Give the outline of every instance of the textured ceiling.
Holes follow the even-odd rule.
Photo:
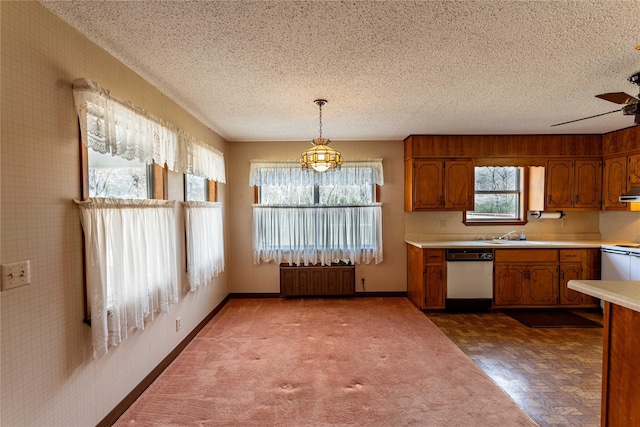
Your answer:
[[[496,134],[603,133],[631,126],[634,119],[619,112],[554,128],[549,125],[618,109],[617,105],[594,97],[598,93],[623,91],[637,97],[639,88],[625,80],[640,68],[640,1],[367,1],[337,1],[41,1],[46,7],[94,41],[229,141],[258,140],[305,140],[318,136],[318,109],[312,100],[323,97],[329,101],[323,109],[323,136],[335,140],[402,139],[411,134]]]

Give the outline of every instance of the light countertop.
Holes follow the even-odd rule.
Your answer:
[[[640,312],[640,281],[617,281],[595,280],[570,280],[567,288],[572,289],[617,305],[636,311]]]
[[[497,241],[493,240],[455,241],[414,241],[406,240],[406,243],[421,248],[441,248],[445,249],[454,248],[492,248],[496,249],[521,248],[533,249],[537,248],[541,249],[546,248],[556,249],[561,248],[599,248],[604,245],[604,242],[598,241],[553,241],[531,240],[520,241],[520,240],[508,240]]]

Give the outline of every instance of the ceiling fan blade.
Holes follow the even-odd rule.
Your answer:
[[[584,120],[601,116],[617,112],[622,111],[622,109],[619,109],[611,111],[608,112],[595,115],[578,119],[565,122],[552,125],[550,126],[553,127],[563,125],[575,122]]]
[[[636,98],[623,92],[615,92],[613,93],[608,93],[596,95],[596,97],[604,100],[618,104],[627,104],[636,103],[639,101]]]

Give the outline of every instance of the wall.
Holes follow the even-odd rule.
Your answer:
[[[614,241],[631,242],[640,243],[640,211],[619,212],[613,211],[602,211],[599,220],[601,234],[603,240]]]
[[[518,235],[523,228],[529,240],[600,240],[599,223],[600,211],[566,211],[564,219],[538,219],[528,216],[528,223],[523,226],[500,225],[492,226],[465,226],[462,222],[462,212],[420,212],[406,213],[405,226],[407,240],[478,240],[481,236],[484,240],[515,230]]]
[[[279,293],[279,266],[273,263],[254,265],[253,261],[252,242],[252,205],[254,201],[254,189],[248,185],[250,160],[254,159],[277,160],[297,160],[301,152],[309,147],[309,140],[299,142],[234,142],[229,144],[229,208],[233,215],[229,236],[232,243],[230,257],[230,275],[231,291],[239,293]],[[379,264],[360,264],[356,266],[356,291],[362,292],[361,277],[365,277],[365,291],[383,292],[406,291],[406,251],[404,241],[403,179],[403,141],[332,141],[331,146],[340,151],[346,161],[352,159],[383,158],[385,184],[381,187],[380,200],[383,204],[383,239],[384,261]]]
[[[89,327],[83,323],[83,283],[81,233],[78,211],[72,200],[80,197],[80,176],[78,122],[73,103],[71,81],[79,76],[95,80],[118,96],[171,122],[226,153],[227,143],[192,117],[153,87],[36,2],[3,2],[1,6],[1,104],[2,112],[0,154],[0,264],[30,259],[32,284],[0,293],[1,345],[1,425],[6,426],[47,425],[84,426],[95,425],[175,347],[228,293],[228,274],[224,273],[205,288],[194,294],[186,292],[186,276],[182,273],[180,302],[119,346],[97,361],[92,358]],[[183,200],[182,174],[169,173],[169,197],[178,200]],[[178,258],[184,273],[184,232],[181,224],[176,232],[181,244]],[[226,185],[219,185],[219,199],[226,205]],[[182,330],[175,332],[175,319],[181,315]],[[177,207],[176,212],[182,225],[182,210]]]

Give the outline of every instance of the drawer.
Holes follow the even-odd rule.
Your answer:
[[[496,263],[523,263],[554,262],[558,261],[558,249],[499,249],[495,250],[494,261]]]
[[[441,264],[444,260],[444,253],[445,251],[441,249],[425,249],[424,252],[424,262],[427,264]]]
[[[582,262],[583,256],[582,250],[578,249],[559,249],[559,261],[562,263],[578,262]]]

